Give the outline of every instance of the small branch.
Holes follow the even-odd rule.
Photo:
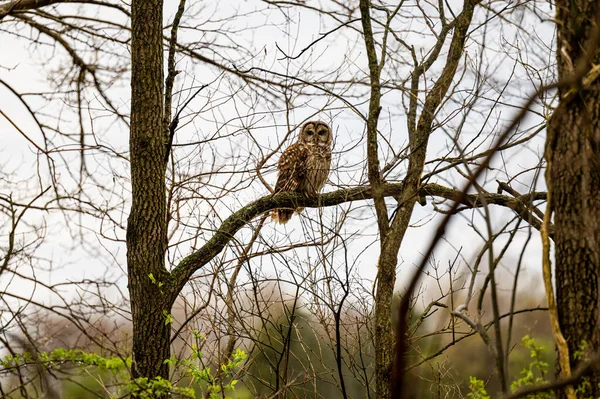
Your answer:
[[[491,340],[485,328],[482,326],[480,322],[476,322],[470,319],[467,315],[460,311],[451,311],[452,316],[453,316],[461,319],[475,331],[477,332],[484,342],[488,349],[488,350],[493,357],[497,357],[497,349]]]
[[[183,111],[198,94],[204,89],[210,85],[208,84],[204,84],[197,89],[194,93],[184,104],[177,112],[175,116],[168,126],[168,140],[166,144],[166,149],[164,163],[167,164],[170,154],[174,137],[175,132],[178,125],[180,116]]]
[[[130,15],[127,10],[119,5],[107,3],[99,0],[14,0],[0,5],[0,21],[6,16],[15,13],[38,9],[44,7],[55,4],[64,3],[92,4],[117,9],[127,15]]]
[[[320,35],[320,37],[312,42],[298,53],[296,56],[292,56],[288,55],[281,49],[276,42],[276,47],[285,57],[277,59],[280,61],[287,59],[293,60],[297,59],[308,50],[320,41],[324,39],[331,34],[335,32],[343,27],[351,24],[361,20],[357,18],[343,23],[331,30]]]
[[[477,178],[486,170],[493,156],[496,152],[503,144],[513,130],[528,112],[529,108],[540,93],[555,88],[566,87],[574,78],[570,78],[560,82],[545,86],[540,86],[536,91],[521,108],[519,113],[505,129],[490,149],[488,154],[474,172],[468,182],[463,189],[459,191],[459,199],[454,203],[446,216],[439,225],[431,242],[420,263],[410,281],[408,288],[402,298],[399,309],[398,327],[395,372],[396,381],[395,388],[399,390],[402,385],[405,374],[404,370],[405,358],[405,354],[408,348],[408,343],[405,336],[409,303],[415,288],[426,266],[428,261],[438,242],[445,232],[447,226],[452,216],[456,211],[462,200],[468,197],[467,192],[475,183]]]
[[[552,277],[550,253],[549,226],[552,213],[551,192],[549,189],[548,193],[548,205],[545,211],[541,232],[542,244],[542,267],[545,290],[549,310],[549,314],[553,337],[556,344],[560,369],[560,375],[567,381],[571,376],[571,368],[568,344],[564,337],[560,328],[557,304],[556,304],[552,282]],[[546,181],[549,188],[553,185],[550,183],[551,175],[551,165],[552,161],[551,157],[547,157]],[[567,385],[565,389],[565,394],[568,399],[575,399],[576,397],[573,386]]]
[[[2,115],[19,133],[31,144],[37,149],[40,153],[47,154],[47,151],[43,149],[34,142],[27,134],[6,114],[1,110],[0,111],[0,115]]]
[[[14,12],[19,12],[36,9],[57,3],[62,3],[73,2],[75,1],[63,0],[14,0],[7,3],[0,5],[0,21],[6,16]],[[86,2],[84,1],[77,1],[80,2]]]
[[[377,128],[378,120],[381,109],[380,101],[381,97],[381,92],[380,75],[382,66],[378,62],[375,42],[371,25],[370,4],[369,0],[360,0],[360,10],[363,29],[363,35],[365,43],[370,75],[370,89],[371,87],[367,125],[367,153],[368,175],[369,182],[373,186],[375,194],[374,201],[382,247],[389,229],[389,221],[386,206],[380,188],[382,181],[379,164],[378,147],[378,133]]]
[[[237,280],[240,270],[244,263],[248,262],[250,258],[249,254],[252,247],[258,238],[264,224],[269,214],[264,214],[255,229],[251,238],[240,254],[239,254],[237,263],[227,285],[227,295],[225,301],[227,308],[227,334],[229,339],[221,359],[221,364],[226,364],[228,359],[232,356],[237,340],[235,328],[235,317],[236,315],[234,307],[234,289],[237,285]],[[221,376],[221,370],[219,369],[216,376]]]
[[[407,367],[406,371],[413,369],[441,355],[449,348],[455,345],[463,340],[468,338],[472,336],[478,332],[475,330],[471,330],[473,331],[467,333],[448,343],[439,349],[435,352],[423,358],[417,362]],[[536,308],[531,308],[518,310],[513,312],[512,315],[536,311],[547,311],[547,308],[543,307],[538,307]],[[482,327],[486,330],[492,326],[494,322],[492,321]],[[510,317],[511,313],[508,313],[501,316],[500,319]],[[461,312],[457,310],[456,312]]]
[[[24,14],[20,14],[15,17],[25,22],[40,32],[48,36],[57,42],[72,58],[74,65],[80,68],[80,73],[78,76],[79,82],[84,82],[84,72],[90,75],[99,94],[113,112],[129,127],[129,124],[125,115],[121,113],[109,98],[101,86],[100,82],[96,73],[97,69],[97,65],[88,64],[81,58],[77,52],[59,32],[49,28],[45,25],[40,23]]]
[[[175,70],[175,54],[176,50],[178,29],[185,7],[186,0],[180,0],[179,6],[173,21],[169,43],[169,51],[167,63],[167,77],[165,83],[164,118],[163,125],[165,140],[167,146],[166,150],[165,165],[167,163],[172,143],[173,135],[178,122],[178,117],[171,122],[171,114],[173,87],[175,78],[179,72]]]
[[[498,191],[499,195],[500,194],[504,191],[508,192],[510,194],[514,197],[519,197],[524,198],[523,195],[511,187],[506,182],[502,182],[498,180],[495,181],[499,184]],[[531,205],[531,210],[541,219],[545,218],[544,217],[544,213],[541,211],[536,207]]]

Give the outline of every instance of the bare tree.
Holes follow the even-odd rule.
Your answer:
[[[92,335],[96,347],[125,358],[132,346],[132,376],[185,383],[187,368],[176,362],[195,354],[200,367],[218,367],[216,382],[225,391],[226,366],[239,347],[251,354],[242,381],[253,394],[284,397],[293,395],[353,397],[358,390],[378,398],[391,398],[395,335],[394,296],[400,293],[411,317],[401,335],[418,355],[407,354],[404,370],[416,370],[468,337],[480,335],[494,361],[496,387],[504,394],[510,391],[509,353],[514,344],[513,323],[518,314],[544,306],[519,307],[519,274],[532,257],[529,245],[544,227],[544,185],[537,180],[544,168],[540,144],[554,104],[551,38],[530,32],[532,20],[552,31],[546,2],[413,2],[231,2],[231,10],[219,3],[132,1],[131,8],[114,1],[10,1],[0,2],[0,32],[30,46],[48,78],[48,87],[33,92],[19,82],[0,80],[4,88],[28,111],[36,131],[16,127],[28,120],[13,121],[16,133],[34,149],[41,185],[16,202],[6,193],[7,237],[23,212],[37,209],[60,216],[71,237],[119,278],[93,279],[98,289],[87,294],[100,304],[67,302],[65,314],[84,334],[99,314],[133,327],[124,343],[104,331],[105,342]],[[336,135],[332,173],[324,194],[314,199],[291,193],[272,194],[276,159],[306,120],[318,118],[330,122]],[[446,240],[443,249],[419,255],[438,216],[458,219],[461,227],[437,231],[434,238]],[[271,224],[265,216],[271,209],[307,207],[286,229]],[[436,311],[443,321],[434,332],[450,339],[428,352],[418,346],[435,333],[424,332]],[[415,270],[425,279],[421,289],[401,290]],[[507,309],[500,304],[503,288],[513,293]],[[19,252],[9,239],[6,265]],[[548,224],[548,237],[557,237],[559,227]],[[83,311],[85,323],[69,314],[75,309]],[[116,293],[117,301],[107,301],[106,286]],[[502,281],[500,273],[515,273],[509,284]],[[72,291],[92,291],[85,283]],[[477,298],[476,311],[468,311],[473,298]],[[31,238],[52,243],[52,237]],[[126,282],[130,295],[120,293]],[[483,309],[488,297],[491,311]]]

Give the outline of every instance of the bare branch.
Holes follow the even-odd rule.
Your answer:
[[[172,294],[177,295],[194,272],[201,268],[222,251],[237,232],[246,224],[256,217],[275,208],[293,208],[304,207],[313,208],[334,206],[349,202],[373,199],[373,189],[369,186],[361,186],[353,188],[344,189],[321,195],[315,198],[309,198],[297,193],[281,193],[274,195],[267,195],[245,206],[227,218],[209,241],[198,250],[185,258],[171,271],[170,282],[174,288]],[[473,208],[483,207],[485,203],[507,207],[513,209],[519,209],[517,205],[523,199],[492,193],[488,193],[482,196],[474,194],[468,195],[458,190],[432,183],[421,187],[422,192],[428,195],[439,197],[458,202],[453,206],[456,210],[461,203],[464,207]],[[381,188],[382,197],[394,197],[400,195],[403,190],[403,183],[384,183]],[[545,193],[535,193],[535,199],[545,199]]]

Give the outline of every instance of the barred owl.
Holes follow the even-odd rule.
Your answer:
[[[316,196],[326,182],[330,170],[332,135],[330,127],[322,121],[309,121],[302,126],[297,142],[289,146],[282,154],[278,163],[278,177],[275,188],[275,193],[284,192],[293,192],[302,193],[307,196]],[[294,212],[299,213],[303,208],[296,209],[277,209],[271,212],[272,220],[285,224],[290,220]]]

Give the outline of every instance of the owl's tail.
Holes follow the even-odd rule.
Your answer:
[[[276,209],[271,212],[271,217],[272,221],[277,222],[281,224],[286,224],[292,217],[294,213],[294,210],[290,209]]]

